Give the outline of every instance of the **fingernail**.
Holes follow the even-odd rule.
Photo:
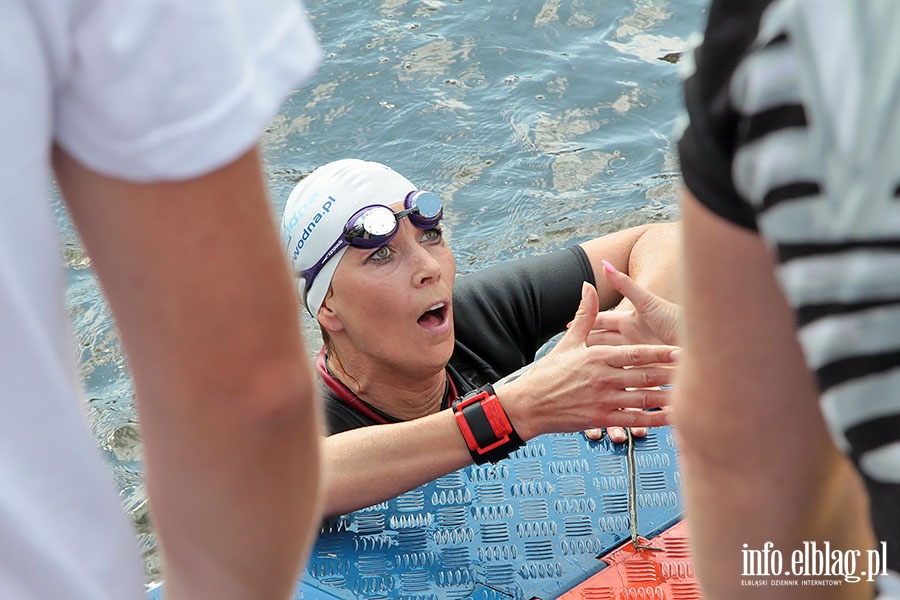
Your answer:
[[[615,274],[617,271],[615,267],[612,264],[605,260],[601,260],[601,262],[604,268],[604,270],[611,274]]]
[[[683,351],[680,349],[676,349],[671,352],[670,356],[671,360],[678,360],[682,355]]]
[[[584,281],[582,286],[581,295],[581,299],[584,300],[587,296],[589,291],[589,287],[590,285],[588,282]]]

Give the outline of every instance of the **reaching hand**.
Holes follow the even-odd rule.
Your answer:
[[[588,340],[597,316],[599,301],[596,288],[586,283],[583,288],[581,304],[566,334],[549,354],[537,362],[531,370],[496,391],[519,434],[526,440],[543,433],[566,432],[610,426],[646,427],[664,425],[668,419],[668,410],[646,412],[641,409],[665,407],[668,403],[668,391],[657,389],[660,385],[671,383],[674,371],[666,364],[674,362],[675,347],[663,345],[589,345]]]
[[[659,344],[676,345],[680,315],[679,306],[651,293],[606,261],[602,261],[604,266],[604,277],[610,285],[621,293],[635,307],[631,310],[616,310],[600,312],[595,319],[592,330],[588,338],[588,345]]]

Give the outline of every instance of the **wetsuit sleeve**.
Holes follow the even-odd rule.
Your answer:
[[[470,379],[480,384],[495,380],[531,362],[539,348],[552,337],[563,330],[574,315],[580,302],[582,282],[594,283],[593,271],[582,248],[575,246],[558,252],[507,262],[460,278],[454,290],[454,316],[457,344],[453,365]]]

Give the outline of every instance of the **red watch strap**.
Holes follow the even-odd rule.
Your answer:
[[[461,432],[466,442],[470,452],[484,455],[510,442],[510,435],[514,430],[501,404],[496,396],[486,391],[482,391],[458,404],[454,409],[455,417]]]

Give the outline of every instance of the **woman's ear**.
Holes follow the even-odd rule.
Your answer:
[[[329,289],[317,313],[317,320],[322,328],[329,332],[336,332],[344,329],[341,319],[333,309],[332,304],[332,299],[333,295],[331,289]]]

